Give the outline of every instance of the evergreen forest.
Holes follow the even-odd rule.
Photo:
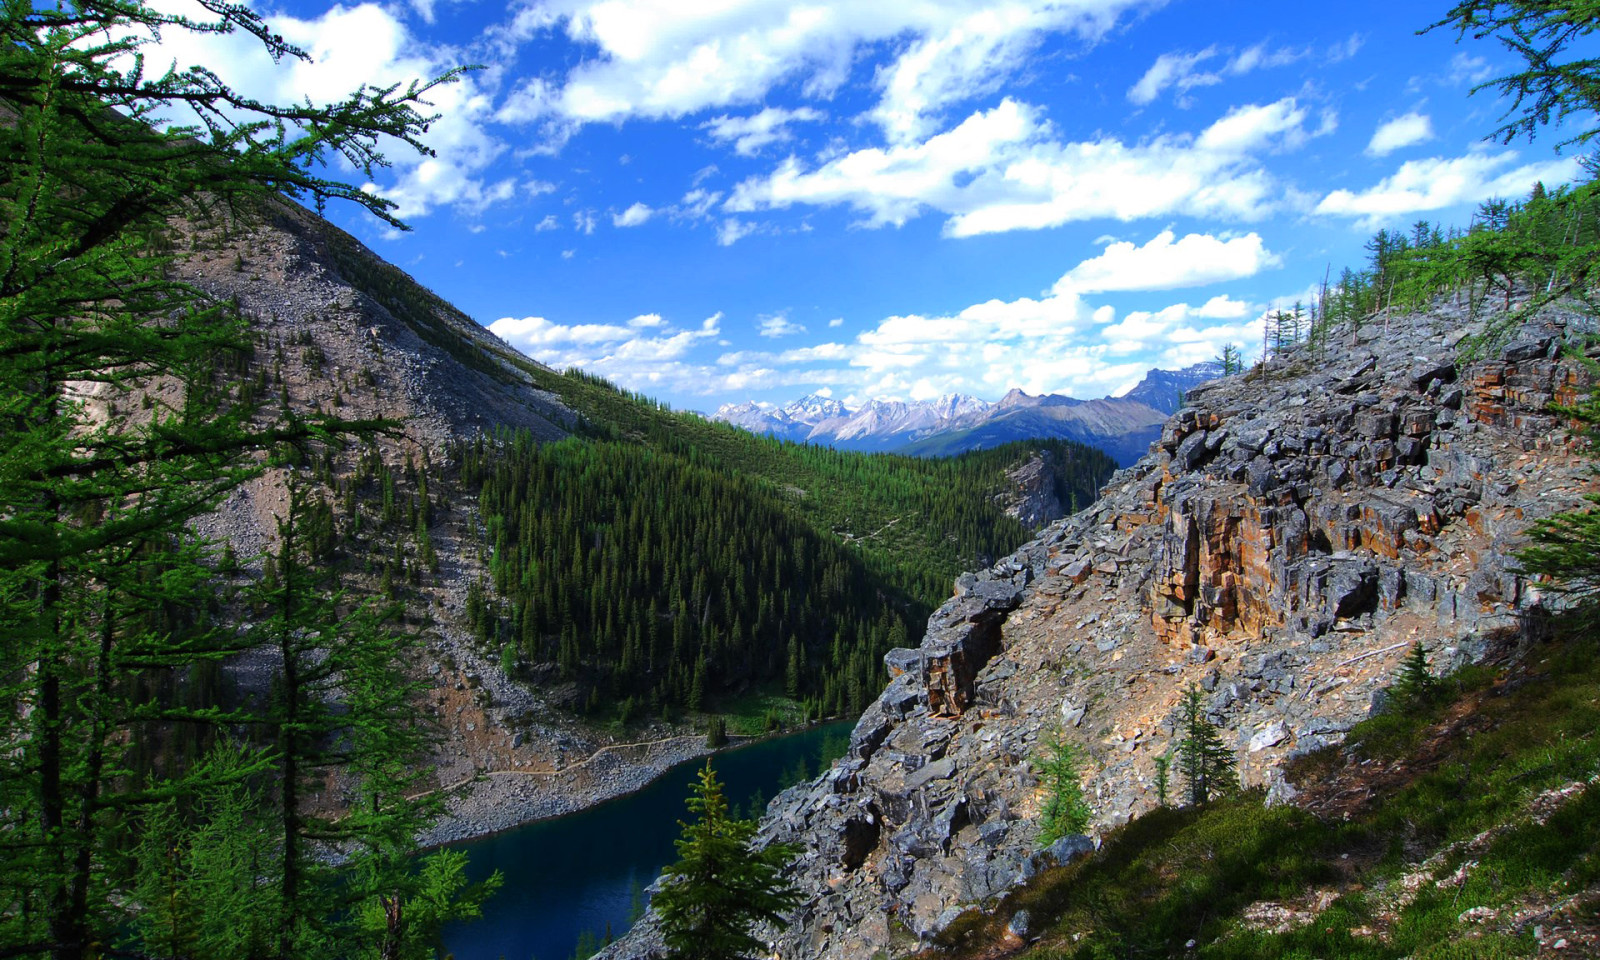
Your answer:
[[[452,452],[464,490],[478,494],[489,547],[490,583],[472,586],[468,614],[479,639],[497,649],[509,670],[577,684],[582,708],[615,712],[621,719],[708,708],[723,695],[770,682],[818,716],[859,712],[883,686],[882,654],[919,640],[922,624],[959,572],[987,564],[1023,543],[1029,533],[995,501],[1009,468],[1041,451],[1058,465],[1055,492],[1064,504],[1088,503],[1115,466],[1100,452],[1064,441],[1017,444],[943,460],[849,453],[755,436],[691,416],[670,414],[631,398],[626,404],[663,427],[634,442],[622,429],[541,446],[525,434],[477,437]]]

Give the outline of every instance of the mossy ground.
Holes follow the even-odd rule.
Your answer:
[[[1346,745],[1300,759],[1289,774],[1304,792],[1294,805],[1268,808],[1254,792],[1196,809],[1158,809],[1109,834],[1096,856],[1042,875],[983,916],[973,912],[947,930],[934,954],[962,958],[1012,956],[1085,959],[1158,957],[1311,960],[1480,960],[1531,956],[1565,938],[1564,956],[1588,956],[1600,941],[1600,741],[1600,656],[1591,631],[1558,623],[1554,638],[1524,651],[1517,662],[1499,669],[1476,668],[1452,678],[1433,703],[1374,717],[1353,730]],[[1004,933],[1007,919],[1026,908],[1043,937],[1027,945]]]

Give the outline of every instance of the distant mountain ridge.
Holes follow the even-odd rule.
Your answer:
[[[1098,447],[1124,465],[1138,458],[1159,435],[1162,424],[1180,405],[1181,393],[1222,375],[1221,364],[1206,361],[1177,371],[1154,369],[1124,396],[1085,400],[1055,394],[1034,396],[1015,388],[995,403],[962,394],[951,394],[924,401],[873,400],[853,409],[833,398],[812,394],[781,406],[751,402],[722,405],[710,418],[793,441],[817,443],[842,449],[900,452],[924,456],[947,455],[1033,438],[1065,438]]]

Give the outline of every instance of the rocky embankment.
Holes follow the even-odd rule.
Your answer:
[[[430,463],[448,476],[450,441],[497,428],[519,428],[545,439],[558,439],[577,424],[577,414],[535,381],[534,363],[340,230],[304,209],[285,202],[224,230],[192,236],[177,269],[181,278],[219,299],[234,301],[250,324],[255,354],[240,375],[258,381],[257,395],[271,408],[393,421],[395,429],[373,438],[379,455],[403,485],[406,460]],[[651,756],[636,775],[593,776],[625,751],[548,704],[540,692],[504,676],[496,653],[472,639],[465,614],[467,586],[485,576],[475,499],[462,493],[445,504],[430,531],[439,569],[420,574],[408,602],[412,624],[427,641],[415,667],[428,686],[418,707],[437,716],[445,733],[434,759],[438,785],[455,784],[451,837],[490,832],[511,825],[511,809],[524,819],[559,814],[630,791],[674,761]],[[276,543],[278,522],[287,512],[289,479],[334,498],[309,463],[296,468],[274,467],[240,487],[197,525],[205,535],[229,545],[246,569],[259,573],[260,558]],[[246,696],[267,690],[273,666],[270,656],[251,654],[228,665],[231,675]],[[361,570],[364,550],[381,563],[397,549],[392,537],[368,531],[345,545]],[[360,444],[334,453],[330,474],[347,479],[363,452]],[[549,797],[528,799],[532,784],[549,784]],[[356,588],[373,589],[377,578],[356,576]],[[410,563],[417,564],[416,544],[401,544]],[[511,790],[484,772],[503,772]],[[682,731],[650,730],[652,740]],[[327,802],[342,803],[336,784]]]
[[[888,655],[892,681],[854,730],[849,753],[826,774],[773,800],[761,835],[804,845],[793,873],[806,902],[773,947],[783,958],[859,958],[908,952],[968,908],[991,902],[1036,870],[1040,784],[1030,764],[1042,740],[1060,730],[1089,757],[1085,783],[1098,829],[1122,823],[1156,804],[1155,761],[1173,747],[1180,697],[1196,686],[1235,750],[1244,784],[1268,789],[1269,802],[1291,801],[1298,791],[1281,773],[1291,755],[1334,743],[1383,700],[1403,654],[1420,639],[1441,671],[1513,647],[1525,639],[1540,599],[1511,558],[1531,520],[1575,506],[1596,485],[1581,443],[1547,407],[1587,388],[1576,362],[1556,359],[1567,328],[1559,315],[1524,330],[1486,359],[1464,363],[1458,347],[1482,325],[1447,309],[1345,332],[1319,356],[1308,349],[1191,392],[1147,457],[1113,477],[1096,506],[1056,525],[992,569],[959,580],[955,596],[933,615],[922,647]],[[653,939],[646,923],[610,955],[648,956]]]
[[[431,847],[505,831],[534,821],[568,815],[644,788],[674,765],[712,753],[703,736],[679,736],[649,742],[601,747],[585,759],[559,772],[493,771],[444,788],[447,794],[445,815],[420,838],[422,845]],[[730,745],[738,745],[752,738],[732,736]]]

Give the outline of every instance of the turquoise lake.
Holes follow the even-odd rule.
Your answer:
[[[673,842],[679,835],[690,787],[705,759],[682,763],[639,792],[566,817],[534,823],[499,835],[452,846],[471,855],[471,879],[479,880],[499,869],[506,883],[485,907],[483,919],[445,930],[445,946],[457,960],[569,960],[581,939],[623,935],[646,888],[676,856]],[[844,720],[720,753],[710,759],[738,815],[749,817],[784,787],[817,774],[845,751],[852,723]]]

